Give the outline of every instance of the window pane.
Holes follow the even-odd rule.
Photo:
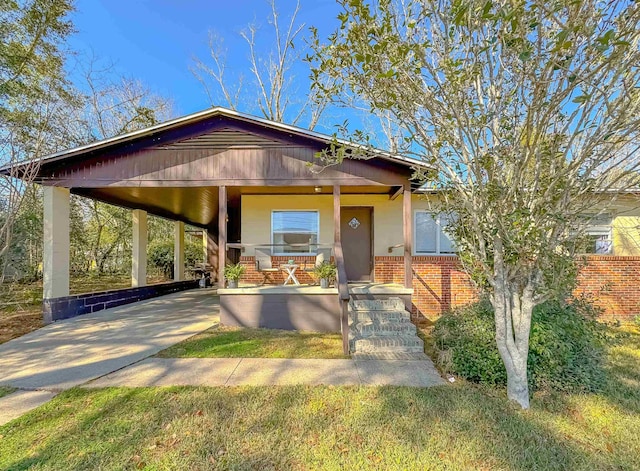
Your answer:
[[[273,248],[273,252],[287,254],[292,253],[314,253],[317,248],[314,244],[318,243],[318,213],[315,211],[274,211],[272,214],[272,222],[273,230],[272,239],[276,247]]]
[[[415,251],[418,253],[435,253],[436,249],[436,239],[438,232],[438,227],[431,213],[421,212],[415,212]]]
[[[586,253],[603,254],[608,254],[612,253],[612,241],[608,237],[608,235],[602,235],[589,234],[587,237],[588,243]]]
[[[298,232],[313,233],[317,234],[318,230],[318,216],[316,211],[273,211],[273,232]]]
[[[447,215],[441,214],[439,219],[440,225],[440,253],[456,253],[455,245],[452,239],[446,232],[446,228],[449,224],[450,219]]]

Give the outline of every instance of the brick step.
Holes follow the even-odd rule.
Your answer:
[[[365,353],[419,353],[424,351],[423,341],[415,335],[401,335],[397,336],[374,336],[365,338],[353,337],[349,342],[351,351],[358,354]]]
[[[349,311],[350,323],[382,321],[410,321],[410,313],[405,310],[393,310],[367,311],[361,310],[363,311]]]
[[[354,336],[359,336],[364,338],[376,335],[381,336],[410,335],[416,335],[416,326],[407,319],[398,320],[380,319],[354,323],[350,326],[350,330],[354,333]]]
[[[405,305],[401,298],[395,297],[391,297],[387,299],[373,299],[357,300],[351,299],[349,303],[349,311],[405,311]]]

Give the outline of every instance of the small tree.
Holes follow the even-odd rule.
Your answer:
[[[403,130],[403,140],[396,152],[427,161],[434,169],[415,176],[438,194],[433,205],[450,216],[452,233],[465,268],[488,294],[495,311],[497,346],[506,368],[508,397],[528,409],[527,365],[532,309],[547,299],[570,292],[576,276],[575,257],[585,223],[610,208],[613,201],[636,185],[640,120],[640,4],[626,1],[585,1],[399,0],[339,0],[344,10],[339,16],[340,25],[325,47],[315,37],[317,88],[335,100],[346,94],[357,95],[375,111],[387,112]]]

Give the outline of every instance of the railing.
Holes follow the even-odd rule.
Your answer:
[[[404,247],[404,244],[395,244],[397,245],[389,246],[388,249],[388,253],[393,253],[393,250],[397,248],[401,248]]]
[[[334,246],[334,257],[337,270],[337,279],[340,310],[340,317],[343,349],[343,353],[348,356],[349,353],[349,336],[348,313],[349,294],[346,271],[344,261],[344,256],[341,242],[336,242]]]
[[[255,244],[237,243],[227,243],[227,247],[239,250],[242,252],[245,252],[246,248],[266,248],[289,247],[309,247],[309,253],[303,252],[292,252],[291,255],[313,255],[313,252],[311,252],[311,248],[333,248],[332,244],[315,243],[317,244],[303,243],[281,244],[267,244],[259,243]]]

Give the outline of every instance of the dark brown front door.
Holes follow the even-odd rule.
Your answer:
[[[368,207],[341,207],[341,238],[344,255],[346,272],[348,281],[370,281],[373,266],[372,261],[372,208]]]

